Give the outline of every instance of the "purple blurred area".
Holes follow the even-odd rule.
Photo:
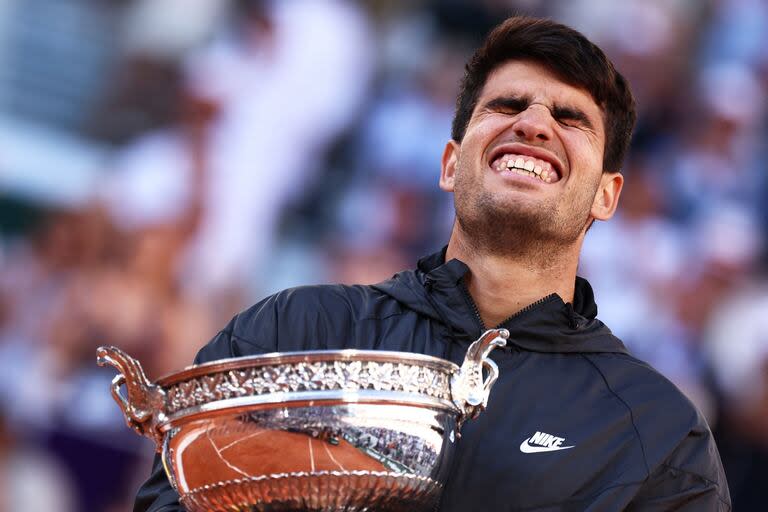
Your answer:
[[[152,379],[188,366],[199,348],[238,311],[270,293],[294,285],[327,282],[377,282],[446,244],[453,218],[451,197],[437,189],[441,153],[449,137],[453,103],[465,61],[490,27],[514,12],[547,16],[574,26],[603,47],[632,85],[638,100],[639,124],[624,172],[627,179],[618,216],[592,227],[586,239],[580,271],[594,286],[601,317],[637,356],[648,361],[679,386],[704,413],[716,433],[736,510],[766,510],[768,503],[768,168],[768,2],[761,0],[443,0],[406,2],[321,0],[0,0],[0,512],[41,510],[103,512],[129,511],[136,487],[148,473],[153,446],[127,428],[108,390],[114,371],[95,366],[95,348],[102,344],[115,344],[141,360]]]

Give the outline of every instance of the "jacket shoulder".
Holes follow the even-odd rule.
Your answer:
[[[361,314],[365,314],[367,305],[383,295],[372,286],[364,285],[323,284],[319,285],[308,285],[285,289],[272,295],[253,305],[237,315],[234,328],[238,330],[247,329],[250,321],[262,314],[265,307],[274,309],[275,313],[282,316],[290,316],[293,321],[299,316],[310,314],[341,315],[349,315],[352,319]]]
[[[350,331],[359,320],[381,313],[382,309],[392,308],[391,301],[384,300],[383,294],[371,286],[355,285],[328,284],[303,286],[283,290],[262,300],[235,316],[230,325],[232,338],[246,341],[272,351],[314,350],[327,348],[327,341],[348,336]]]
[[[598,369],[613,393],[626,401],[638,414],[658,412],[664,409],[671,418],[678,421],[683,425],[690,425],[704,420],[695,406],[676,385],[649,364],[629,354],[617,353],[602,353],[600,354],[586,354],[591,362]]]
[[[731,509],[730,493],[720,457],[714,438],[704,416],[676,385],[648,364],[629,355],[616,357],[616,372],[626,372],[628,383],[616,386],[631,408],[636,428],[641,438],[650,473],[637,499],[638,504],[646,503],[668,504],[670,509],[689,501],[692,509],[727,511]]]
[[[725,496],[727,490],[720,460],[711,431],[703,415],[676,385],[647,363],[628,354],[589,354],[588,358],[600,372],[611,392],[628,408],[633,425],[642,447],[649,475],[662,471],[681,471],[696,475],[704,481],[717,483],[725,487]]]

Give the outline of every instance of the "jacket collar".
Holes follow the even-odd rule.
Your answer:
[[[526,350],[542,352],[610,352],[627,353],[626,348],[597,317],[597,309],[592,288],[585,278],[576,277],[574,303],[566,303],[556,293],[545,297],[512,316],[500,326],[510,330],[510,344]],[[380,290],[393,296],[410,308],[432,317],[447,326],[454,340],[463,344],[480,336],[482,327],[473,303],[462,280],[470,270],[466,264],[456,259],[445,262],[446,246],[442,250],[419,260],[417,270],[401,272],[391,280],[374,286]]]

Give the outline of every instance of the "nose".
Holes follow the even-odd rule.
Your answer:
[[[528,142],[541,141],[549,141],[552,137],[552,123],[554,120],[549,110],[546,106],[538,104],[532,104],[525,110],[516,115],[512,127],[516,135],[520,138]]]

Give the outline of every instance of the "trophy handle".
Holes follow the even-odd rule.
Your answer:
[[[139,434],[149,438],[155,442],[156,450],[160,451],[162,447],[162,436],[157,427],[166,418],[165,411],[166,398],[164,390],[159,386],[152,384],[146,376],[140,363],[135,359],[116,347],[110,346],[102,346],[97,349],[97,364],[101,366],[110,365],[117,369],[119,373],[112,381],[111,390],[113,398],[120,408],[128,425]],[[125,386],[127,393],[127,397],[122,394],[120,389]]]
[[[498,377],[499,371],[494,361],[488,357],[493,348],[505,346],[510,333],[505,329],[491,329],[484,333],[475,341],[470,346],[458,373],[454,374],[451,379],[451,391],[453,402],[462,412],[458,422],[459,429],[465,420],[475,418],[486,408],[491,389]],[[483,378],[483,369],[487,370],[487,376]]]

